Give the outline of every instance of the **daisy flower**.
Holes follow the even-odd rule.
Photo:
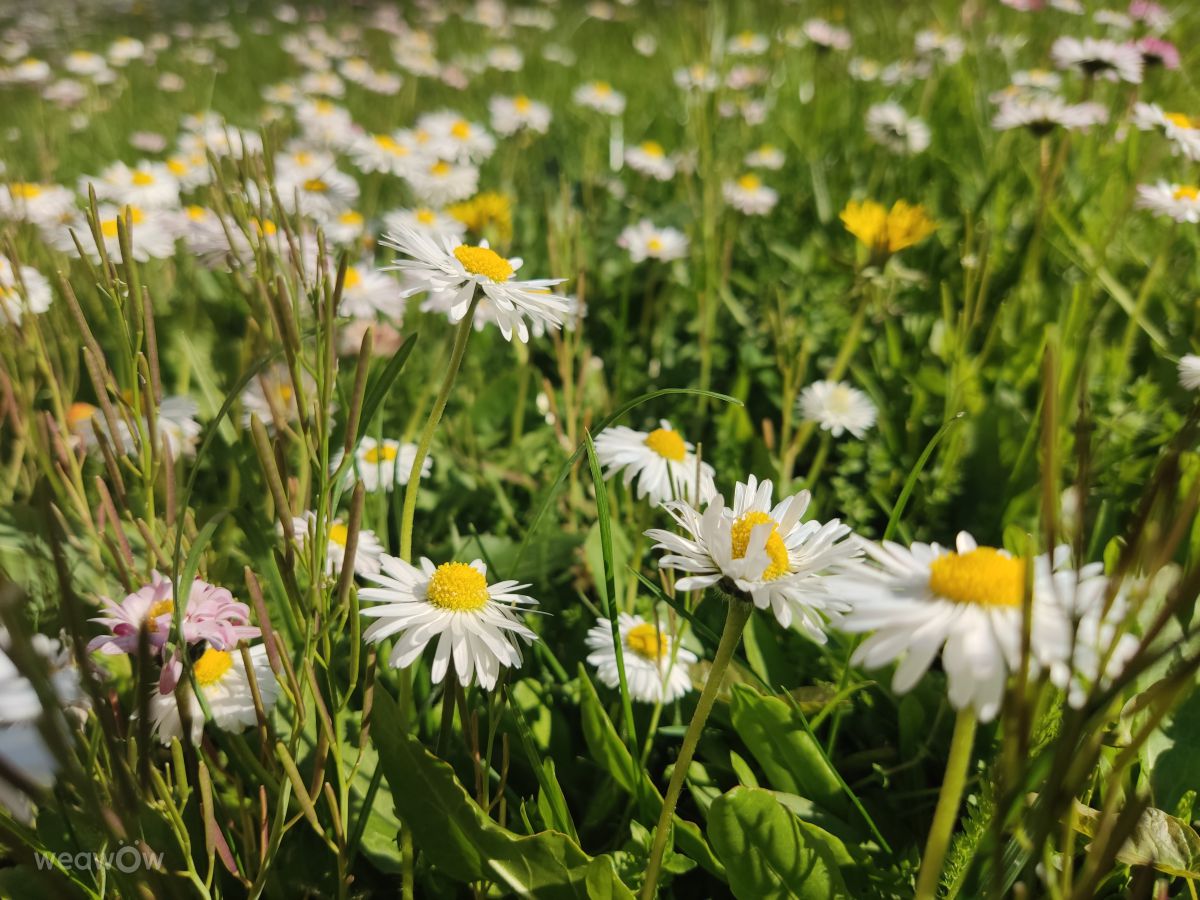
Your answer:
[[[251,380],[243,391],[240,399],[243,410],[243,425],[250,428],[251,417],[257,416],[270,433],[277,422],[284,423],[296,420],[299,414],[295,389],[290,372],[285,363],[278,362],[264,370]],[[315,380],[306,371],[300,370],[305,395],[311,398],[316,385]]]
[[[1179,49],[1171,42],[1155,37],[1147,36],[1138,40],[1135,45],[1142,56],[1144,67],[1161,66],[1167,70],[1177,70],[1180,66],[1181,59]]]
[[[702,515],[695,506],[677,499],[662,504],[686,535],[682,536],[662,529],[651,529],[645,534],[657,542],[654,549],[665,551],[658,566],[688,573],[675,584],[679,591],[701,590],[721,583],[726,591],[740,593],[760,609],[772,611],[782,628],[794,625],[817,643],[825,643],[825,617],[847,607],[826,586],[828,576],[855,567],[863,551],[849,528],[837,520],[800,522],[809,504],[811,494],[805,490],[772,505],[773,483],[750,476],[746,483],[736,484],[733,506],[727,508],[721,495],[714,496]]]
[[[375,533],[367,529],[360,529],[357,536],[357,544],[353,565],[356,575],[377,574],[380,569],[380,557],[385,550]],[[326,575],[340,575],[345,561],[349,531],[344,523],[336,519],[328,526],[328,539],[324,561],[324,571]],[[293,531],[298,546],[302,548],[312,537],[316,522],[316,512],[307,510],[303,516],[293,517]]]
[[[957,63],[962,58],[965,47],[963,40],[959,36],[945,33],[935,29],[925,29],[916,34],[914,44],[916,54],[951,66]]]
[[[24,313],[41,314],[49,308],[53,300],[49,281],[32,267],[24,266],[15,269],[6,257],[0,256],[0,326],[7,323],[20,324]]]
[[[359,264],[347,266],[338,314],[358,318],[371,318],[378,314],[382,314],[394,320],[402,319],[404,308],[403,300],[397,297],[395,282],[381,271],[377,270],[367,261]]]
[[[620,613],[618,623],[626,681],[631,699],[642,703],[663,704],[674,702],[692,689],[690,666],[699,660],[694,653],[676,645],[675,638],[639,616]],[[596,668],[598,679],[609,688],[619,688],[620,679],[610,619],[600,618],[586,635],[586,644],[590,652],[586,662]]]
[[[1200,161],[1200,118],[1179,112],[1167,112],[1157,105],[1138,102],[1134,105],[1133,122],[1139,130],[1159,130],[1170,140],[1174,152],[1182,155],[1192,161]]]
[[[492,128],[500,135],[509,136],[523,130],[544,134],[548,131],[551,118],[550,109],[545,104],[532,100],[524,94],[519,94],[513,97],[503,96],[493,96],[489,102],[489,111]]]
[[[251,685],[242,655],[236,648],[220,649],[210,646],[191,665],[196,687],[203,695],[215,726],[221,730],[236,733],[256,725],[258,721]],[[169,745],[174,738],[183,739],[182,724],[175,688],[178,676],[164,678],[150,700],[149,713],[153,732],[163,745]],[[258,689],[264,712],[269,716],[280,694],[278,683],[270,666],[265,646],[260,643],[249,648],[252,673]],[[189,708],[190,739],[193,744],[199,743],[205,722],[204,711],[194,693],[189,690],[186,695]]]
[[[132,257],[139,262],[146,262],[152,259],[165,259],[174,256],[178,224],[177,217],[171,212],[134,206],[117,207],[103,204],[99,209],[99,232],[109,259],[115,261],[122,261],[122,250],[120,246],[118,220],[127,218],[131,226],[130,237]],[[94,262],[100,262],[100,252],[90,239],[90,235],[84,233],[79,235],[84,250]]]
[[[89,51],[76,50],[69,53],[63,62],[64,69],[71,74],[88,77],[104,73],[108,68],[108,64],[103,56]]]
[[[915,116],[909,116],[899,104],[890,101],[872,106],[868,109],[866,117],[866,130],[871,139],[896,154],[916,154],[925,150],[930,144],[930,130],[923,120]]]
[[[1085,38],[1081,40],[1067,36],[1058,38],[1051,47],[1051,58],[1059,69],[1076,68],[1090,77],[1099,77],[1107,80],[1140,83],[1142,79],[1143,65],[1142,55],[1136,46],[1107,39]]]
[[[355,451],[353,467],[349,475],[351,483],[356,477],[363,482],[365,490],[371,492],[380,490],[391,491],[394,485],[407,485],[417,450],[416,445],[389,439],[377,440],[371,437],[363,437]],[[432,457],[426,456],[422,467],[421,478],[427,477],[431,471]],[[341,463],[342,454],[339,450],[332,462],[332,467],[335,471]]]
[[[99,200],[108,201],[118,206],[129,206],[147,209],[175,209],[179,206],[180,185],[166,164],[147,161],[141,161],[133,169],[121,162],[113,163],[94,178],[86,176],[80,179],[80,193],[86,196],[90,184]]]
[[[404,173],[404,177],[421,202],[436,206],[440,206],[462,200],[477,192],[479,177],[479,171],[477,167],[467,164],[454,164],[441,159],[430,164],[412,168]]]
[[[425,152],[415,147],[412,143],[400,140],[393,134],[375,134],[365,133],[352,138],[346,151],[357,168],[363,173],[382,172],[402,177],[422,163],[429,165],[429,158]]]
[[[348,209],[323,222],[322,227],[327,238],[339,246],[348,246],[356,244],[363,238],[366,228],[366,223],[362,214],[356,210]]]
[[[757,174],[747,173],[734,180],[725,182],[721,188],[726,202],[742,213],[749,215],[764,215],[770,212],[778,201],[778,192],[764,185]]]
[[[1194,185],[1181,185],[1159,180],[1155,185],[1138,185],[1136,205],[1140,208],[1147,209],[1156,215],[1170,218],[1177,222],[1200,223],[1200,188]]]
[[[74,193],[61,185],[23,182],[13,182],[0,186],[0,219],[28,222],[43,228],[55,227],[67,216],[77,213]]]
[[[727,52],[734,56],[755,56],[763,54],[768,50],[770,45],[769,38],[765,35],[749,31],[743,31],[728,41]]]
[[[276,187],[281,204],[287,212],[304,214],[320,221],[333,220],[356,203],[359,196],[358,184],[353,177],[336,169],[329,168],[323,171],[319,176],[307,177],[278,175],[276,181]]]
[[[1093,102],[1071,104],[1059,95],[1046,92],[1021,92],[1004,97],[992,121],[992,127],[999,131],[1024,127],[1037,136],[1043,136],[1059,126],[1068,130],[1084,130],[1108,121],[1108,111],[1103,105]]]
[[[124,66],[133,61],[143,58],[146,52],[145,45],[141,41],[131,37],[121,37],[114,41],[108,48],[107,55],[109,62],[116,67]]]
[[[366,576],[366,580],[379,586],[360,589],[358,599],[379,604],[363,609],[361,614],[375,619],[362,636],[368,643],[377,643],[394,636],[398,638],[387,660],[392,667],[405,668],[413,664],[429,643],[438,638],[430,675],[433,684],[440,684],[452,667],[463,688],[477,682],[485,691],[494,689],[501,667],[518,667],[523,659],[518,639],[531,645],[537,636],[519,619],[524,607],[536,604],[534,599],[519,592],[529,586],[510,580],[488,585],[486,567],[480,559],[469,563],[449,562],[436,566],[427,558],[420,558],[420,569],[402,560],[385,554],[381,558],[381,573]]]
[[[479,163],[491,157],[496,145],[495,138],[482,126],[466,119],[456,112],[448,110],[423,114],[417,121],[417,131],[426,131],[432,138],[431,147],[435,155],[448,161],[462,163]]]
[[[850,32],[843,28],[837,27],[825,20],[818,18],[814,18],[805,22],[802,27],[802,34],[811,43],[821,49],[830,49],[844,51],[850,48],[852,41]]]
[[[665,420],[661,420],[658,428],[646,434],[624,426],[609,426],[595,437],[596,454],[607,480],[623,472],[623,483],[628,488],[636,479],[638,499],[649,498],[653,506],[678,497],[700,503],[707,503],[715,494],[714,469],[706,463],[698,463],[693,447]],[[697,493],[696,482],[698,472],[700,481]]]
[[[654,141],[646,141],[636,146],[626,148],[624,154],[624,161],[630,168],[639,173],[653,178],[659,181],[667,181],[674,177],[676,169],[675,162],[665,152],[661,144]]]
[[[764,144],[749,153],[744,157],[744,164],[750,168],[761,168],[771,170],[778,170],[782,168],[786,161],[784,153],[776,147],[770,144]]]
[[[687,255],[689,246],[688,238],[680,231],[671,227],[659,228],[647,219],[642,219],[637,223],[622,230],[617,240],[617,245],[628,251],[633,262],[638,264],[648,258],[664,261],[671,261],[683,258]]]
[[[1178,363],[1178,377],[1180,385],[1187,390],[1200,390],[1200,356],[1193,354],[1185,354]]]
[[[548,327],[560,327],[562,315],[569,311],[570,304],[564,297],[550,293],[550,289],[565,279],[514,280],[513,276],[523,263],[520,258],[506,259],[489,248],[486,241],[474,246],[461,243],[450,237],[435,238],[405,227],[385,237],[380,243],[403,254],[389,269],[402,272],[413,286],[402,292],[405,297],[423,291],[451,296],[450,319],[459,322],[468,312],[477,293],[482,293],[481,305],[487,306],[506,340],[511,340],[514,333],[521,342],[527,342],[529,337],[528,319]]]
[[[607,81],[593,81],[580,86],[574,91],[573,98],[575,103],[611,116],[618,116],[622,114],[625,108],[626,101],[624,95],[614,90]]]
[[[466,226],[459,220],[440,211],[427,207],[420,207],[411,209],[399,209],[386,213],[383,217],[384,232],[396,232],[406,229],[424,233],[436,237],[460,238],[466,232]]]
[[[799,410],[804,420],[814,422],[834,437],[840,437],[845,431],[859,439],[863,438],[867,430],[874,425],[877,413],[876,408],[867,395],[843,382],[821,380],[805,387],[801,393],[798,404]]]
[[[695,64],[690,66],[675,70],[673,76],[676,86],[683,90],[692,90],[710,93],[716,90],[720,83],[719,75],[703,64]]]

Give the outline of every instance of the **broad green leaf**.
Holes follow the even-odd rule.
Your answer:
[[[1117,859],[1125,864],[1149,866],[1172,877],[1200,879],[1200,836],[1188,823],[1157,808],[1148,808],[1141,817],[1132,836],[1117,854]],[[1074,823],[1077,830],[1089,837],[1093,836],[1100,820],[1101,813],[1076,801]]]
[[[588,885],[598,885],[604,896],[632,900],[633,894],[618,880],[610,857],[591,858],[564,833],[548,831],[525,837],[512,833],[487,817],[454,776],[453,768],[427,751],[418,739],[401,731],[399,712],[394,700],[384,690],[376,690],[372,733],[399,817],[411,830],[414,842],[442,875],[466,882],[485,880],[497,883],[505,894],[552,899],[596,897]]]
[[[708,836],[725,865],[730,886],[736,897],[757,900],[772,898],[798,898],[802,900],[830,900],[850,897],[831,847],[821,839],[819,829],[810,829],[798,818],[783,807],[770,792],[755,788],[737,787],[715,800],[709,812]]]

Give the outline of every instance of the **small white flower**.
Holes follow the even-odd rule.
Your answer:
[[[0,327],[6,324],[21,324],[23,313],[41,314],[51,306],[52,296],[49,281],[40,273],[31,267],[21,265],[16,272],[7,257],[0,256]]]
[[[389,439],[377,440],[371,437],[363,437],[356,448],[353,467],[348,476],[348,481],[361,480],[366,491],[371,492],[380,490],[391,491],[396,484],[403,486],[408,484],[417,449],[415,444]],[[421,478],[428,476],[432,466],[432,457],[427,455],[422,465]],[[331,462],[331,468],[336,470],[341,462],[343,453],[338,450]]]
[[[868,109],[866,119],[866,129],[869,136],[877,143],[897,154],[917,154],[923,152],[930,144],[930,130],[923,120],[914,116],[909,116],[899,104],[890,101],[872,106]]]
[[[353,567],[357,575],[376,574],[380,569],[380,558],[384,549],[374,532],[367,529],[360,529],[357,536],[357,544]],[[348,527],[336,518],[328,527],[328,539],[324,561],[324,571],[326,575],[340,575],[345,559],[349,534]],[[305,512],[303,516],[293,517],[293,532],[298,546],[302,548],[312,537],[317,515],[311,510]]]
[[[122,251],[120,246],[118,219],[129,221],[131,250],[134,259],[139,262],[146,262],[151,259],[165,259],[173,256],[180,224],[176,214],[163,210],[145,209],[135,206],[118,207],[106,204],[99,207],[99,229],[109,260],[122,261]],[[97,263],[100,259],[100,252],[93,242],[90,234],[85,231],[79,237],[85,252]]]
[[[465,225],[455,218],[437,210],[426,207],[410,209],[397,209],[387,213],[383,217],[384,232],[396,232],[406,229],[422,232],[434,237],[460,238],[466,231]]]
[[[1178,376],[1180,385],[1187,390],[1200,390],[1200,356],[1193,354],[1185,354],[1178,363]]]
[[[273,431],[277,417],[281,423],[293,422],[298,416],[298,400],[290,373],[285,363],[280,362],[274,364],[254,377],[243,391],[240,399],[243,410],[243,424],[249,429],[252,416],[259,418],[268,432]],[[311,399],[316,386],[315,379],[302,369],[300,375],[306,397]]]
[[[1058,126],[1070,130],[1083,130],[1108,121],[1108,110],[1099,103],[1089,102],[1070,104],[1059,95],[1041,92],[1031,93],[1021,92],[1004,97],[991,124],[995,130],[1007,130],[1017,128],[1027,128],[1035,135],[1045,135]]]
[[[618,245],[629,252],[631,260],[636,264],[649,258],[665,261],[671,261],[683,258],[687,255],[689,246],[688,238],[680,231],[671,227],[659,228],[647,219],[642,219],[637,223],[623,229],[617,240]]]
[[[749,215],[765,215],[773,209],[778,200],[778,192],[764,185],[758,175],[747,173],[734,180],[725,182],[722,187],[723,195],[727,203],[742,213]]]
[[[1136,205],[1140,208],[1147,209],[1157,215],[1170,218],[1177,222],[1200,223],[1200,190],[1197,186],[1176,184],[1160,181],[1153,185],[1138,185]]]
[[[840,437],[845,431],[860,439],[864,437],[867,430],[875,424],[877,412],[876,408],[867,395],[845,383],[823,380],[804,387],[799,400],[799,410],[805,420],[818,423],[822,429],[829,432],[834,437]]]
[[[763,54],[769,49],[770,43],[769,38],[765,35],[749,31],[743,31],[728,41],[727,48],[728,53],[735,56],[755,56]]]
[[[699,660],[694,653],[678,646],[676,638],[641,617],[622,613],[618,617],[618,627],[621,641],[626,682],[631,699],[642,703],[663,704],[674,702],[692,689],[690,666]],[[586,662],[596,668],[599,680],[609,688],[619,688],[620,679],[610,619],[600,618],[587,634],[586,643],[590,651]]]
[[[403,317],[404,307],[403,299],[398,296],[395,281],[366,261],[360,264],[347,266],[338,314],[358,318],[372,318],[379,313],[394,321],[398,321]]]
[[[603,113],[612,116],[619,116],[624,112],[626,102],[624,95],[614,90],[608,82],[602,81],[585,83],[575,90],[573,98],[577,104]]]
[[[660,144],[654,141],[645,141],[638,145],[626,148],[624,152],[624,161],[630,168],[639,173],[653,178],[659,181],[667,181],[674,177],[676,170],[675,161],[668,155]]]
[[[1051,57],[1059,69],[1075,68],[1092,77],[1099,77],[1107,80],[1140,83],[1142,79],[1143,61],[1140,51],[1132,44],[1103,39],[1085,38],[1081,40],[1067,36],[1057,38],[1051,49]]]
[[[719,75],[711,69],[703,64],[695,64],[688,67],[676,69],[673,76],[675,83],[680,89],[708,93],[715,91],[720,83]]]
[[[545,104],[532,100],[522,93],[512,97],[504,96],[493,96],[489,102],[489,111],[492,127],[499,134],[507,136],[526,130],[543,135],[548,131],[551,119],[550,109]]]
[[[249,677],[239,649],[217,650],[209,645],[191,667],[196,686],[203,694],[215,726],[223,731],[240,732],[258,723]],[[183,739],[182,723],[174,684],[161,683],[150,699],[149,713],[154,733],[165,746],[174,738]],[[260,643],[249,648],[252,669],[265,714],[270,715],[278,698],[279,686],[269,662],[265,646]],[[188,689],[190,737],[193,744],[199,743],[205,721],[203,709],[194,693]]]
[[[627,488],[636,480],[638,499],[649,497],[651,503],[657,505],[672,499],[684,499],[699,504],[707,503],[715,494],[714,471],[711,465],[698,462],[692,448],[666,420],[662,420],[658,429],[646,434],[624,426],[609,426],[595,437],[596,455],[607,479],[623,472],[623,482]],[[699,492],[696,483],[699,474]]]
[[[427,165],[415,166],[406,171],[403,176],[421,202],[429,205],[440,206],[466,199],[477,192],[479,180],[479,171],[477,167],[467,164],[454,164],[441,159]]]
[[[851,46],[852,41],[850,33],[846,29],[835,26],[823,19],[815,18],[805,22],[802,27],[802,32],[805,38],[817,47],[825,49],[846,50]]]
[[[764,144],[745,156],[744,163],[748,168],[761,168],[771,170],[778,170],[782,168],[786,161],[784,153],[774,145]]]
[[[443,110],[422,115],[417,122],[417,131],[430,134],[429,147],[435,156],[445,160],[464,164],[481,162],[491,156],[496,146],[495,138],[482,126],[468,120],[455,111]]]
[[[1134,107],[1133,122],[1139,130],[1159,130],[1165,135],[1171,144],[1174,152],[1192,161],[1200,161],[1200,118],[1182,113],[1164,111],[1159,105],[1138,102]]]
[[[478,559],[469,564],[451,561],[438,566],[422,557],[420,569],[387,554],[381,557],[381,572],[365,579],[379,586],[359,590],[359,600],[380,604],[362,609],[362,615],[376,619],[363,634],[364,641],[377,643],[394,636],[398,638],[387,660],[392,667],[405,668],[413,664],[435,637],[437,644],[430,673],[432,683],[439,684],[452,668],[464,688],[474,682],[486,690],[494,689],[501,667],[518,667],[523,659],[518,638],[531,645],[537,636],[519,620],[523,607],[536,604],[536,600],[519,592],[528,586],[510,580],[488,585],[486,566]]]
[[[142,161],[133,169],[120,162],[110,165],[96,178],[85,177],[80,180],[80,193],[86,195],[89,183],[93,188],[99,200],[108,201],[119,206],[128,205],[149,209],[176,209],[179,204],[180,185],[166,164]]]
[[[0,219],[28,222],[42,228],[51,228],[60,224],[66,217],[77,215],[74,193],[61,185],[24,182],[12,182],[0,186]]]

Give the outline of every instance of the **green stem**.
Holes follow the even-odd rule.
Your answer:
[[[935,900],[943,863],[956,820],[964,789],[977,724],[974,712],[969,706],[958,712],[956,719],[945,774],[917,881],[915,900]]]
[[[700,736],[721,686],[724,674],[732,658],[753,609],[752,603],[732,596],[728,601],[727,615],[721,638],[704,686],[681,746],[654,833],[654,840],[640,897],[644,900],[650,900],[654,897],[676,806]]]
[[[412,547],[412,532],[422,467],[428,455],[436,429],[440,422],[464,355],[471,330],[475,311],[480,298],[478,293],[465,316],[460,322],[455,333],[451,357],[441,386],[433,406],[422,430],[406,488],[402,513],[400,540],[400,557],[411,563]]]

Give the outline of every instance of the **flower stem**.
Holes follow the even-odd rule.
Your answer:
[[[917,881],[915,900],[935,900],[942,866],[956,819],[964,788],[977,724],[974,711],[968,706],[957,714],[944,777]]]
[[[480,295],[476,295],[468,311],[457,326],[450,360],[440,389],[420,435],[417,451],[410,471],[403,504],[400,537],[400,558],[411,563],[413,524],[422,469],[429,452],[433,438],[444,411],[463,359]]]
[[[753,608],[752,604],[739,598],[730,597],[728,601],[727,615],[721,638],[704,686],[681,746],[654,833],[654,839],[640,896],[644,900],[654,897],[676,806],[700,736],[721,686],[725,672],[732,658]]]

